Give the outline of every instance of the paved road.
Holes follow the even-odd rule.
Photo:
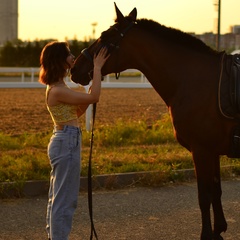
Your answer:
[[[199,239],[199,235],[201,226],[200,211],[198,205],[196,183],[174,184],[157,188],[135,188],[113,191],[98,191],[94,193],[94,214],[96,230],[99,236],[99,240],[192,240]],[[0,240],[42,240],[46,239],[45,228],[45,221],[46,195],[39,198],[0,200]],[[236,180],[226,181],[222,182],[223,192],[223,204],[227,221],[229,225],[228,230],[223,236],[225,240],[240,240],[240,179]],[[84,240],[89,239],[89,233],[90,229],[87,205],[87,193],[81,193],[79,197],[79,206],[75,215],[72,232],[70,240]]]

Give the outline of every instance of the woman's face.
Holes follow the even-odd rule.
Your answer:
[[[74,61],[75,57],[70,51],[69,49],[69,55],[68,55],[66,60],[69,66],[69,68],[73,68],[74,64]]]

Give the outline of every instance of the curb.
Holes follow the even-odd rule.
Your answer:
[[[140,172],[120,173],[105,175],[97,175],[92,177],[92,190],[110,189],[119,189],[129,187],[142,186],[153,187],[165,185],[166,183],[177,182],[191,181],[196,179],[195,173],[195,169],[183,169],[181,170],[172,170],[169,174],[169,172],[152,171],[144,172]],[[0,198],[27,197],[34,197],[47,194],[49,187],[49,182],[41,180],[39,181],[13,182],[4,182],[0,183]],[[234,178],[240,174],[233,173],[234,165],[229,165],[222,167],[221,166],[222,178]],[[88,177],[80,177],[80,191],[88,191]]]
[[[169,173],[167,174],[163,172],[155,171],[149,172],[137,172],[123,173],[104,175],[98,175],[92,177],[92,190],[107,189],[118,189],[126,187],[137,186],[158,186],[170,181],[169,178]],[[8,182],[0,183],[0,198],[23,197],[34,197],[48,194],[49,182],[41,180],[39,181],[13,182]],[[177,170],[171,172],[171,179],[179,179],[182,181],[191,180],[195,178],[195,174],[194,169],[187,169],[183,170]],[[88,177],[80,177],[80,191],[88,191]]]

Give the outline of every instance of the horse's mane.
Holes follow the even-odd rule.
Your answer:
[[[193,48],[200,51],[216,53],[217,51],[206,45],[205,43],[193,36],[176,29],[167,27],[156,22],[152,20],[146,19],[138,19],[137,22],[138,26],[151,33],[153,33],[157,36],[164,38],[171,42],[176,42],[179,44],[184,45],[188,47]]]

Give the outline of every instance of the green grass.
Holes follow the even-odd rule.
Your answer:
[[[190,153],[176,142],[173,136],[173,131],[169,116],[165,115],[158,121],[151,126],[146,125],[146,123],[141,121],[135,122],[125,122],[119,121],[115,124],[110,126],[100,126],[95,128],[94,135],[94,143],[92,159],[93,175],[147,171],[158,171],[164,173],[170,181],[173,177],[172,172],[174,170],[193,168],[193,162]],[[51,134],[50,133],[24,134],[17,136],[10,136],[0,133],[0,182],[22,182],[30,180],[48,180],[50,169],[49,161],[47,157],[47,147]],[[83,131],[82,169],[81,176],[86,176],[88,167],[90,136],[89,132]],[[221,161],[222,165],[234,165],[232,172],[238,175],[240,174],[240,161],[237,159],[230,159],[223,157]]]

